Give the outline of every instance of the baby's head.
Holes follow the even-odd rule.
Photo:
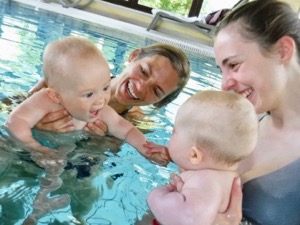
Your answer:
[[[54,102],[62,105],[71,115],[77,119],[85,121],[91,121],[92,117],[96,117],[96,114],[108,103],[110,96],[109,83],[110,85],[110,72],[108,64],[101,52],[96,45],[86,38],[69,36],[53,42],[46,47],[43,58],[43,70],[48,89],[49,96]]]
[[[108,79],[110,74],[108,65],[103,55],[96,45],[86,38],[72,36],[68,36],[56,41],[49,43],[45,49],[43,57],[43,71],[46,82],[49,87],[57,89],[57,91],[62,91],[66,90],[66,87],[74,87],[74,85],[82,85],[78,80],[90,79],[92,75],[97,76],[102,79],[104,78]],[[92,69],[99,71],[94,74]]]
[[[199,169],[200,162],[206,157],[222,165],[233,165],[247,156],[252,152],[257,142],[258,128],[257,116],[253,106],[249,101],[240,95],[231,92],[213,91],[202,91],[189,98],[179,109],[176,116],[173,135],[170,140],[169,149],[172,160],[177,164],[184,169]],[[198,157],[200,152],[200,161]]]

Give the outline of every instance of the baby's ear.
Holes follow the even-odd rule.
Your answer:
[[[190,161],[193,165],[197,165],[201,163],[203,159],[204,155],[204,154],[203,150],[202,150],[195,146],[193,146],[191,150]]]
[[[46,92],[48,96],[54,103],[59,104],[61,103],[61,100],[59,95],[54,89],[50,88],[46,88]]]

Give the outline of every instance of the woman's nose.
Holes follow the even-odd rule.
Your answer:
[[[236,85],[236,81],[230,76],[223,75],[222,77],[222,81],[221,86],[222,90],[229,91],[229,90],[233,90],[235,85]]]
[[[137,83],[136,87],[139,92],[143,92],[148,88],[149,84],[149,82],[145,80],[141,80],[141,81]]]

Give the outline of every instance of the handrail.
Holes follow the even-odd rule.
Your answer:
[[[63,7],[68,8],[70,7],[75,8],[82,9],[86,7],[93,2],[93,0],[89,0],[86,4],[82,5],[80,4],[82,0],[78,0],[74,3],[71,3],[70,0],[67,0],[68,3],[67,3],[63,0],[59,0],[60,3]]]

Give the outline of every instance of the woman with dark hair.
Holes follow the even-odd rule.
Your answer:
[[[230,13],[220,24],[217,31],[214,46],[216,62],[220,69],[223,77],[222,82],[222,89],[226,91],[233,91],[244,96],[252,103],[258,114],[266,113],[260,122],[258,143],[253,153],[240,164],[239,171],[243,185],[243,217],[255,224],[270,225],[300,225],[300,219],[300,179],[299,175],[300,165],[300,113],[299,101],[300,93],[300,21],[296,12],[294,12],[288,4],[277,0],[256,0],[245,4]],[[233,201],[241,202],[241,197]],[[238,224],[237,220],[230,224]]]

